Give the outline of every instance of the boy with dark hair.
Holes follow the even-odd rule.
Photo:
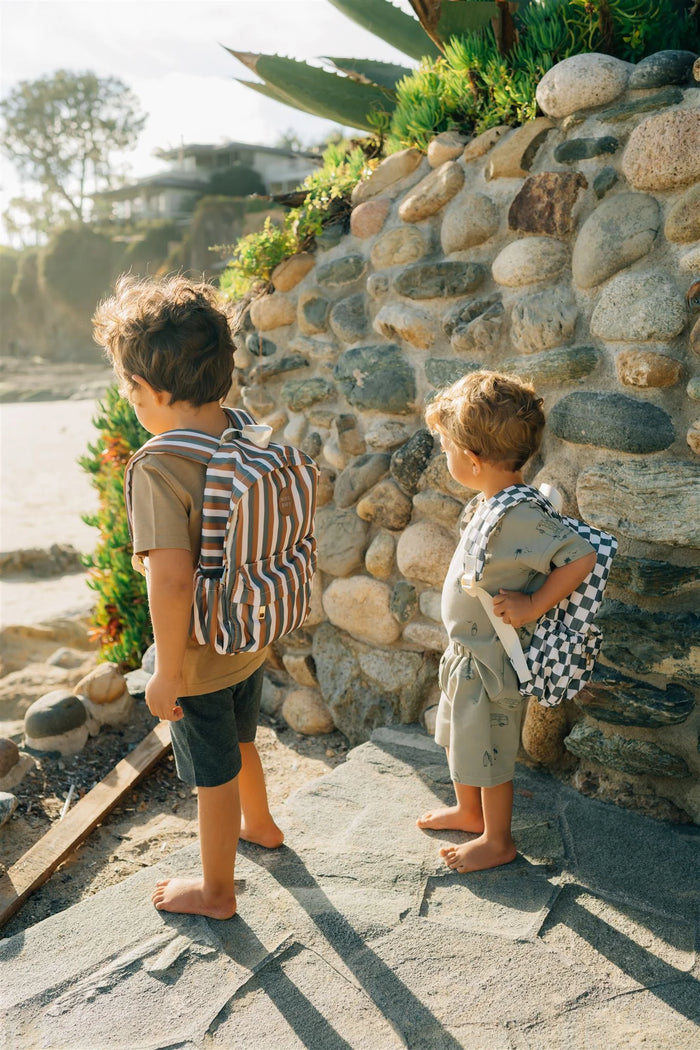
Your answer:
[[[193,593],[193,576],[199,555],[206,465],[174,455],[152,453],[135,462],[132,479],[134,566],[145,572],[156,651],[156,669],[146,688],[146,701],[152,714],[171,722],[171,737],[178,776],[197,789],[202,879],[168,879],[158,883],[151,899],[160,910],[201,914],[222,920],[235,914],[234,866],[239,836],[271,849],[282,844],[283,835],[270,814],[261,762],[254,744],[266,650],[224,655],[189,638]],[[111,360],[122,394],[130,401],[142,426],[156,436],[175,429],[190,429],[218,437],[231,425],[221,405],[231,383],[234,347],[228,318],[212,287],[179,277],[158,281],[121,277],[114,296],[100,305],[94,317],[95,338]]]
[[[439,667],[441,694],[434,737],[447,751],[457,804],[426,813],[416,821],[423,829],[456,829],[479,834],[479,838],[440,850],[448,866],[461,872],[491,868],[512,861],[517,855],[511,832],[514,766],[519,744],[523,702],[516,674],[480,600],[462,585],[462,576],[469,577],[472,546],[470,523],[488,500],[512,486],[523,486],[522,468],[539,447],[545,423],[541,402],[530,385],[515,377],[477,370],[437,394],[426,410],[426,422],[439,434],[451,475],[462,485],[482,493],[467,506],[462,522],[465,527],[442,588],[442,616],[450,641]],[[564,524],[548,515],[538,504],[527,500],[508,509],[492,532],[480,587],[492,595],[495,614],[520,632],[523,643],[537,619],[571,593],[586,579],[597,559],[593,547]]]

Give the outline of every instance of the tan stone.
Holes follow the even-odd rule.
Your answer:
[[[536,100],[541,110],[549,116],[557,118],[565,117],[579,110],[604,105],[619,97],[626,89],[632,67],[627,63],[610,55],[587,52],[566,58],[548,70],[539,82],[536,91]]]
[[[618,378],[623,385],[635,387],[650,387],[659,388],[671,386],[678,382],[681,377],[682,369],[681,362],[672,357],[663,354],[644,350],[626,349],[620,351],[616,357],[616,367]]]
[[[686,243],[700,240],[700,182],[689,189],[670,207],[666,219],[664,231],[666,238],[671,241],[679,243]]]
[[[426,621],[415,620],[405,626],[403,634],[403,640],[418,647],[422,650],[430,650],[441,652],[447,647],[449,640],[446,629],[442,625]]]
[[[462,155],[463,161],[469,162],[479,158],[487,153],[499,140],[502,136],[511,130],[510,126],[504,125],[491,128],[474,138],[466,145]]]
[[[332,732],[335,727],[330,713],[318,690],[309,688],[301,688],[288,694],[283,703],[281,711],[283,717],[293,730],[304,735],[319,735]]]
[[[687,185],[700,179],[700,110],[666,111],[649,117],[632,131],[622,158],[622,171],[631,185],[638,189],[655,191],[672,189]]]
[[[434,585],[442,585],[456,546],[454,536],[439,524],[429,521],[420,521],[409,526],[401,535],[397,544],[397,564],[402,575],[409,579],[416,579]]]
[[[283,654],[282,658],[285,669],[299,685],[312,688],[316,687],[318,683],[315,670],[315,666],[313,658],[310,652],[289,652]]]
[[[528,174],[535,156],[546,136],[553,126],[553,122],[545,117],[537,117],[501,139],[493,148],[485,172],[487,179],[504,178],[522,178]]]
[[[700,318],[698,318],[694,324],[690,334],[689,343],[691,351],[696,355],[700,355]]]
[[[700,419],[699,419],[692,422],[687,432],[686,439],[688,445],[695,454],[700,456]]]
[[[86,696],[96,704],[106,704],[118,699],[126,690],[126,681],[119,671],[117,665],[112,663],[101,663],[79,681],[75,687],[75,693]]]
[[[412,511],[412,502],[398,487],[392,479],[383,479],[363,496],[356,506],[357,515],[363,520],[393,531],[399,531],[405,527],[411,519]]]
[[[242,392],[242,400],[245,408],[258,418],[262,416],[266,416],[275,409],[275,401],[273,396],[267,387],[259,386],[245,386]]]
[[[433,457],[425,471],[421,480],[421,490],[424,484],[428,489],[433,488],[447,495],[452,496],[464,503],[475,495],[474,491],[468,489],[452,478],[449,472],[445,454],[443,452]]]
[[[690,249],[683,254],[679,261],[679,271],[686,273],[695,273],[700,272],[700,244]]]
[[[492,264],[492,273],[496,283],[509,287],[517,287],[554,278],[562,271],[568,260],[568,252],[566,247],[561,241],[547,237],[529,237],[516,240],[504,247]]]
[[[280,293],[272,293],[274,294],[261,296],[252,303],[250,309],[250,318],[255,327],[261,331],[265,331],[292,324],[296,318],[296,306],[293,300]]]
[[[413,498],[413,504],[415,509],[419,514],[450,527],[456,526],[463,509],[463,503],[451,497],[429,490],[417,493]]]
[[[427,153],[428,162],[432,168],[438,168],[445,162],[457,159],[465,148],[465,138],[454,131],[447,131],[439,134],[429,142]]]
[[[304,623],[305,628],[316,626],[325,621],[325,615],[322,602],[323,582],[323,576],[320,571],[316,571],[312,583],[308,615]]]
[[[378,312],[373,323],[374,329],[389,340],[403,340],[420,349],[426,349],[434,343],[437,332],[437,323],[427,312],[412,304],[399,301],[385,304]]]
[[[365,555],[365,567],[370,574],[379,579],[387,579],[392,575],[395,561],[395,541],[391,534],[385,531],[380,531],[373,539]]]
[[[456,161],[449,161],[428,175],[412,189],[399,205],[399,216],[405,222],[419,222],[436,213],[456,195],[464,184],[464,170]]]
[[[0,738],[0,778],[4,778],[15,765],[19,762],[20,754],[18,747],[12,740],[5,738]]]
[[[500,216],[498,207],[488,196],[478,193],[472,194],[461,194],[448,204],[444,214],[441,229],[441,246],[445,254],[462,251],[485,242],[498,230],[500,223]]]
[[[365,576],[356,576],[345,579],[335,579],[326,589],[323,596],[324,609],[331,623],[357,639],[376,645],[388,645],[397,640],[402,630],[390,611],[391,589],[384,582]]]
[[[351,234],[361,239],[365,239],[378,233],[383,227],[390,209],[390,202],[385,199],[365,201],[353,209],[350,222],[350,230]]]
[[[378,269],[382,269],[395,266],[404,266],[417,261],[427,254],[429,247],[428,241],[421,231],[413,227],[399,227],[383,234],[372,247],[371,258],[372,265]]]
[[[287,292],[296,286],[313,268],[315,264],[315,257],[309,253],[302,252],[294,255],[284,260],[276,266],[271,275],[271,280],[277,292]]]
[[[390,155],[378,166],[369,178],[357,184],[352,191],[351,200],[353,205],[357,205],[377,196],[400,180],[412,174],[419,166],[423,159],[423,155],[418,149],[407,149]]]
[[[534,699],[530,699],[526,709],[522,731],[522,744],[528,755],[534,760],[548,766],[559,764],[567,755],[563,742],[569,730],[569,721],[565,710],[562,706],[551,708],[545,708]]]

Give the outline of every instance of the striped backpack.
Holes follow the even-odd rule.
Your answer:
[[[259,650],[300,626],[308,614],[312,579],[316,566],[316,542],[313,529],[319,468],[310,457],[294,447],[269,443],[271,427],[257,426],[246,412],[225,408],[232,425],[218,438],[193,430],[173,430],[149,439],[130,460],[125,475],[125,498],[130,529],[132,519],[131,482],[134,463],[147,454],[177,455],[206,465],[200,558],[194,577],[192,636],[201,644],[210,644],[217,653],[226,654]]]
[[[551,708],[573,697],[583,688],[590,677],[602,642],[602,633],[593,621],[600,607],[607,579],[618,544],[616,538],[575,518],[560,515],[556,505],[562,500],[558,492],[543,484],[542,491],[526,485],[512,485],[482,503],[467,526],[468,533],[465,572],[461,579],[463,589],[479,599],[518,676],[520,693],[525,696],[534,696],[541,705]],[[526,654],[522,651],[517,631],[495,614],[492,596],[478,584],[484,572],[490,533],[507,510],[525,500],[534,502],[552,517],[560,521],[591,544],[596,554],[596,564],[579,587],[538,620]]]

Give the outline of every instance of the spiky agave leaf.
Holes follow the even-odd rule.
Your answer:
[[[369,59],[343,58],[329,57],[325,60],[330,62],[341,72],[355,80],[365,83],[372,83],[393,92],[398,81],[412,72],[410,68],[396,64]]]
[[[290,99],[292,105],[337,123],[368,131],[373,130],[366,115],[379,111],[390,111],[393,107],[393,99],[388,91],[373,84],[360,83],[348,77],[343,77],[296,60],[279,56],[240,52],[227,48],[230,53],[250,69],[274,90]]]
[[[341,12],[356,23],[405,54],[418,61],[426,56],[435,58],[439,56],[439,49],[425,33],[419,21],[402,11],[387,0],[328,0]]]
[[[257,92],[266,97],[299,110],[313,114],[314,110],[306,107],[302,107],[299,103],[289,96],[265,83],[254,82],[235,78],[240,84]]]

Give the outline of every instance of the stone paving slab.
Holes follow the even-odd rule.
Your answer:
[[[0,944],[2,1002],[8,1016],[0,1041],[3,1050],[270,1050],[391,1050],[404,1046],[413,1050],[696,1050],[700,1036],[700,969],[697,960],[699,830],[663,824],[576,794],[545,774],[517,769],[514,822],[519,859],[504,869],[463,876],[447,870],[437,852],[440,845],[465,839],[459,832],[422,832],[414,825],[417,814],[452,796],[443,751],[417,727],[394,726],[375,731],[372,741],[352,750],[346,763],[298,791],[278,813],[288,844],[273,852],[242,843],[237,864],[239,914],[227,922],[157,912],[149,902],[152,883],[161,875],[197,873],[199,852],[194,845]]]

